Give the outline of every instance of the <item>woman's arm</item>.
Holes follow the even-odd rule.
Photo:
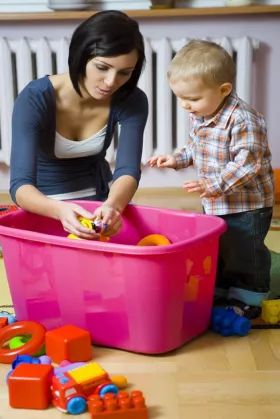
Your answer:
[[[37,160],[40,136],[44,128],[44,119],[46,117],[40,109],[44,100],[44,95],[38,90],[28,85],[19,95],[15,102],[12,118],[12,142],[10,168],[11,172],[10,187],[10,193],[14,202],[24,209],[39,214],[49,216],[52,210],[49,206],[50,200],[40,193],[36,187],[37,179]]]
[[[74,234],[82,238],[97,238],[93,230],[87,229],[80,224],[77,218],[78,215],[88,218],[92,218],[92,214],[75,204],[57,201],[48,198],[37,189],[37,161],[40,137],[45,130],[46,106],[44,107],[44,94],[35,88],[30,88],[28,85],[20,94],[17,99],[14,106],[12,121],[12,139],[10,192],[13,200],[22,208],[30,212],[40,215],[60,220],[65,230]]]
[[[39,140],[45,128],[45,124],[46,115],[42,112],[42,108],[45,101],[44,93],[28,85],[19,95],[15,102],[12,117],[12,141],[10,167],[11,171],[10,188],[10,193],[14,202],[27,211],[41,215],[56,218],[58,217],[58,203],[48,198],[37,189],[37,160],[39,148]]]
[[[98,239],[100,235],[95,233],[94,231],[81,225],[78,220],[78,216],[91,219],[93,218],[92,214],[75,203],[58,201],[51,199],[42,194],[37,188],[31,185],[23,185],[16,191],[16,198],[18,203],[21,207],[29,212],[59,220],[62,224],[65,231],[81,238],[88,239]]]
[[[22,185],[17,189],[16,194],[16,201],[19,206],[24,209],[32,213],[56,219],[59,219],[59,201],[52,200],[44,195],[35,187],[31,185]]]
[[[133,197],[137,189],[137,182],[135,178],[129,175],[123,175],[116,180],[111,187],[108,199],[105,201],[104,205],[112,207],[116,209],[120,213],[122,213],[127,205]]]
[[[148,114],[148,103],[147,98],[144,92],[137,88],[135,92],[124,105],[118,121],[120,132],[117,151],[115,170],[113,176],[113,184],[110,191],[108,199],[104,204],[111,203],[122,212],[128,203],[130,202],[136,191],[141,177],[141,161],[143,145],[143,136]]]
[[[120,215],[133,197],[137,189],[141,175],[141,161],[143,145],[143,136],[148,114],[148,103],[147,98],[144,92],[137,88],[135,92],[126,103],[124,103],[118,119],[120,130],[117,153],[116,166],[113,177],[113,183],[109,193],[108,199],[96,210],[95,214],[103,218],[104,222],[109,224],[108,235],[115,235],[120,231],[122,223]]]

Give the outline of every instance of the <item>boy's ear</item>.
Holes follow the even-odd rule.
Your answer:
[[[232,84],[230,83],[225,83],[221,85],[220,88],[221,93],[223,96],[224,97],[228,96],[231,93],[232,89]]]

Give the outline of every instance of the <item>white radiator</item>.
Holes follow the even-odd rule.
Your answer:
[[[145,39],[147,63],[138,85],[146,92],[149,101],[150,111],[145,131],[144,146],[142,161],[144,166],[150,156],[156,153],[169,153],[182,147],[185,143],[188,136],[188,119],[186,113],[177,103],[167,83],[166,70],[174,53],[187,43],[189,39],[172,40],[166,38],[158,40]],[[23,38],[18,40],[12,40],[0,37],[0,141],[0,162],[9,165],[11,141],[11,121],[13,105],[16,96],[25,86],[32,79],[41,77],[47,74],[59,73],[67,71],[68,50],[69,40],[65,39],[53,40],[44,38],[36,40]],[[253,64],[253,53],[259,46],[258,41],[249,38],[232,39],[225,37],[220,39],[211,39],[226,48],[236,61],[237,69],[236,90],[240,97],[250,103],[251,99]],[[107,158],[113,168],[115,159],[115,140],[107,152]]]

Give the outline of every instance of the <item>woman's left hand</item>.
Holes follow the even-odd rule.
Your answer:
[[[105,226],[105,232],[101,234],[104,236],[111,237],[117,235],[121,230],[123,224],[121,215],[119,211],[109,205],[103,204],[94,212],[94,216],[100,218]]]

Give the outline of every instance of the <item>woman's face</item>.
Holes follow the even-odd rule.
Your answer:
[[[86,77],[84,81],[84,87],[92,98],[99,100],[103,100],[107,99],[129,80],[136,65],[138,60],[138,54],[137,50],[130,51],[130,53],[113,57],[95,57],[88,62],[86,68]]]

